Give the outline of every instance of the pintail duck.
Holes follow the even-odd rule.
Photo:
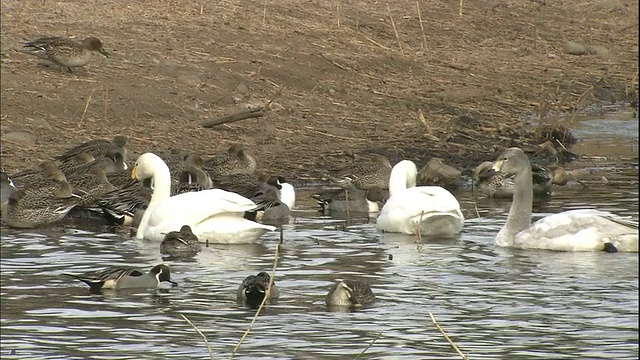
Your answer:
[[[65,162],[57,162],[59,169],[66,175],[70,174],[76,169],[83,165],[93,162],[95,159],[95,157],[85,152],[82,152],[78,154],[71,157]]]
[[[86,193],[82,198],[83,200],[80,205],[81,207],[90,204],[95,207],[95,199],[99,198],[101,195],[117,189],[108,180],[104,168],[96,166],[83,173],[76,173],[68,176],[68,182],[74,189],[78,189]]]
[[[88,163],[78,166],[67,173],[67,177],[70,178],[78,175],[95,173],[95,169],[99,169],[106,174],[122,172],[126,171],[126,164],[122,155],[119,151],[109,151],[106,156],[100,156]]]
[[[501,154],[494,163],[492,168],[487,171],[500,173],[509,178],[513,177],[514,189],[513,201],[506,222],[495,238],[495,242],[498,246],[528,249],[542,249],[558,251],[577,251],[638,252],[638,222],[607,212],[591,209],[582,209],[565,211],[547,216],[532,224],[531,219],[532,212],[533,190],[532,172],[529,160],[523,151],[518,148],[510,148]]]
[[[169,169],[171,176],[171,196],[186,192],[199,191],[212,188],[212,182],[208,174],[202,169],[203,165],[203,160],[199,155],[193,154],[181,149],[172,149],[169,154],[164,154],[160,156]]]
[[[98,38],[92,37],[87,38],[80,42],[67,38],[61,37],[43,37],[22,44],[25,49],[22,52],[37,56],[52,62],[66,68],[71,73],[73,67],[81,67],[85,65],[90,61],[92,53],[96,51],[107,57],[110,55],[105,51],[101,42]]]
[[[371,289],[370,285],[367,282],[359,280],[343,280],[333,285],[325,299],[326,305],[330,307],[361,307],[373,303],[375,300],[375,296]]]
[[[199,191],[213,188],[213,183],[208,173],[203,170],[203,160],[199,155],[193,154],[189,154],[184,157],[184,160],[181,166],[175,168],[175,174],[170,167],[170,172],[172,175],[172,195],[176,195],[184,192]]]
[[[76,196],[60,197],[59,194],[51,195],[46,195],[39,191],[18,190],[9,197],[6,207],[6,211],[2,211],[2,216],[5,223],[10,226],[16,228],[33,228],[54,223],[62,220],[71,209],[77,205],[80,199]]]
[[[201,249],[201,245],[197,237],[193,233],[189,225],[183,225],[179,231],[172,231],[166,234],[160,246],[160,250],[161,254],[174,258],[185,258],[195,256]]]
[[[47,160],[42,162],[33,168],[23,170],[10,176],[15,186],[19,189],[24,189],[34,187],[41,187],[43,183],[47,183],[52,180],[57,181],[66,181],[65,177],[55,162]]]
[[[357,188],[355,189],[367,190],[373,187],[377,187],[383,189],[389,189],[389,179],[392,167],[388,159],[382,155],[375,155],[371,161],[358,161],[340,171],[332,180],[338,185],[344,188],[350,189]]]
[[[312,196],[317,202],[321,209],[320,211],[326,214],[333,212],[344,213],[348,212],[359,213],[372,213],[379,212],[380,208],[384,203],[388,197],[388,192],[378,187],[373,187],[367,190],[352,189],[354,190],[336,189],[329,190]]]
[[[0,172],[0,196],[1,200],[0,207],[0,214],[5,211],[7,205],[9,200],[10,196],[18,190],[9,176],[4,172]]]
[[[118,154],[120,154],[124,163],[124,169],[128,168],[127,164],[126,164],[128,153],[126,146],[128,140],[128,136],[118,135],[111,141],[101,139],[97,139],[88,141],[73,147],[64,152],[62,155],[56,157],[55,159],[64,163],[68,162],[78,156],[79,154],[84,153],[91,155],[95,158],[107,156],[108,157],[114,157]]]
[[[254,174],[233,174],[212,178],[213,188],[219,189],[235,193],[251,200],[256,203],[256,207],[250,211],[245,213],[245,219],[255,221],[257,212],[263,210],[267,207],[279,204],[278,191],[282,188],[278,183],[277,178],[271,177],[262,170]]]
[[[47,161],[41,172],[39,178],[32,179],[29,185],[11,194],[7,202],[6,211],[2,213],[4,221],[10,226],[18,228],[32,228],[56,222],[62,219],[74,207],[79,203],[80,199],[85,193],[79,190],[73,189],[64,175],[53,162]]]
[[[150,202],[153,192],[151,189],[137,182],[130,182],[127,186],[104,193],[95,199],[95,203],[99,206],[95,211],[102,213],[107,220],[111,223],[119,225],[137,227],[144,213]]]
[[[132,170],[132,178],[142,181],[150,179],[153,185],[153,195],[137,229],[136,238],[162,242],[166,233],[187,224],[201,242],[226,243],[255,243],[266,232],[275,230],[275,227],[261,224],[244,219],[242,214],[255,208],[256,204],[249,199],[237,194],[218,189],[212,189],[170,196],[171,184],[171,176],[168,168],[161,158],[152,153],[146,153],[139,156]]]
[[[389,185],[390,196],[384,205],[377,219],[376,226],[380,231],[408,234],[418,234],[430,236],[455,236],[462,231],[464,218],[458,201],[450,192],[443,188],[436,186],[422,186],[416,187],[417,168],[411,160],[402,160],[394,166],[390,176]]]
[[[264,298],[271,279],[270,275],[265,272],[261,272],[256,275],[251,275],[245,278],[241,285],[239,287],[236,294],[238,303],[243,304],[251,308],[258,308],[262,302]],[[276,304],[279,297],[279,291],[274,281],[271,286],[267,300],[267,304]]]
[[[195,192],[210,189],[213,187],[211,179],[208,174],[199,168],[192,166],[187,166],[187,168],[179,172],[179,177],[177,183],[172,183],[171,196],[187,192]]]
[[[243,149],[242,145],[234,144],[225,152],[217,154],[203,162],[203,169],[213,178],[221,176],[236,174],[251,174],[255,172],[256,168],[256,160]]]
[[[261,186],[251,199],[258,205],[257,211],[261,211],[260,220],[264,223],[277,225],[283,223],[289,219],[290,213],[295,205],[296,197],[295,188],[281,176],[271,176],[266,183]],[[251,218],[251,214],[246,218]]]
[[[474,187],[482,194],[491,198],[511,198],[514,193],[514,177],[507,177],[501,173],[487,171],[493,166],[493,162],[485,161],[474,169]],[[549,168],[531,163],[532,185],[533,196],[546,196],[551,194],[552,185],[565,185],[568,181],[563,168],[559,167],[552,171]]]
[[[240,174],[234,174],[212,177],[212,187],[236,193],[247,198],[251,198],[262,189],[262,187],[272,178],[264,172],[260,171],[253,174],[242,173]],[[273,183],[269,185],[276,186]]]
[[[103,270],[86,272],[82,274],[73,274],[65,273],[65,275],[75,278],[87,284],[92,292],[99,292],[105,289],[112,289],[116,290],[121,289],[146,288],[157,288],[161,282],[167,282],[176,287],[177,283],[171,279],[171,275],[170,268],[166,265],[160,264],[155,266],[147,273],[135,267],[110,267]]]

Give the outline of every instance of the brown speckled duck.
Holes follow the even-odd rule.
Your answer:
[[[255,172],[256,168],[256,160],[245,151],[241,144],[234,144],[229,148],[227,152],[219,153],[204,161],[203,165],[203,169],[213,178],[221,176],[236,174],[251,174]]]
[[[106,57],[110,56],[103,48],[102,42],[97,37],[89,37],[80,42],[68,38],[60,37],[43,37],[24,43],[22,52],[30,54],[48,60],[65,68],[71,73],[73,67],[81,67],[87,64],[90,60],[93,52],[98,52]]]

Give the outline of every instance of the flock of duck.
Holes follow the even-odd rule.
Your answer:
[[[266,233],[277,229],[271,224],[285,222],[296,202],[295,188],[283,178],[256,171],[256,160],[238,144],[207,159],[178,148],[164,154],[144,153],[130,167],[128,163],[127,136],[117,136],[112,140],[92,140],[71,148],[53,159],[11,175],[2,172],[2,222],[12,228],[31,228],[49,225],[67,218],[82,218],[136,228],[136,238],[160,242],[160,252],[169,257],[193,256],[200,250],[202,242],[232,244],[257,242]],[[533,194],[547,193],[558,180],[548,169],[532,165],[521,148],[509,148],[494,161],[482,164],[476,169],[477,187],[490,196],[511,196],[513,200],[506,222],[494,240],[498,246],[561,251],[638,252],[638,222],[609,213],[592,209],[570,210],[545,217],[531,224]],[[381,231],[426,236],[456,236],[463,230],[464,217],[456,196],[440,186],[416,186],[417,168],[411,160],[402,160],[393,166],[385,156],[376,156],[370,161],[355,164],[331,179],[341,188],[313,195],[324,212],[377,213],[376,227]],[[69,69],[85,65],[95,50],[107,56],[98,38],[89,38],[80,43],[64,38],[48,37],[24,43],[31,53]],[[87,283],[93,291],[110,288],[155,287],[164,281],[174,285],[167,265],[161,264],[146,272],[133,268],[113,268],[73,276]],[[356,280],[345,280],[334,284],[326,298],[327,305],[346,306],[363,305],[376,299],[367,283]],[[246,278],[238,289],[237,300],[250,305],[259,304],[266,297],[276,301],[279,293],[269,274],[262,272]]]

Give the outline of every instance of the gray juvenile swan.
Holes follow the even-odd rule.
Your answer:
[[[570,210],[545,217],[531,225],[532,203],[533,197],[531,168],[528,158],[520,148],[510,148],[501,154],[494,164],[491,170],[508,176],[514,176],[514,197],[506,222],[496,237],[495,242],[499,246],[529,249],[543,249],[559,251],[613,251],[638,252],[638,223],[607,212],[591,209]]]

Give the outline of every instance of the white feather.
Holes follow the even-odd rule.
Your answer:
[[[137,238],[158,241],[162,241],[166,233],[179,230],[183,225],[189,225],[194,233],[201,242],[224,243],[254,243],[266,232],[275,230],[275,227],[261,224],[244,219],[243,215],[245,211],[253,210],[256,206],[254,202],[238,194],[218,189],[190,192],[169,197],[171,180],[167,166],[156,154],[146,153],[139,157],[135,165],[135,173],[139,179],[153,177],[154,192],[150,203],[137,230]]]
[[[461,232],[464,218],[457,200],[450,192],[443,188],[435,186],[427,186],[415,187],[417,169],[414,163],[408,160],[403,160],[394,166],[391,173],[389,185],[390,189],[390,197],[382,208],[377,220],[377,228],[383,231],[410,234],[415,234],[419,224],[421,235],[429,235],[452,236]]]

